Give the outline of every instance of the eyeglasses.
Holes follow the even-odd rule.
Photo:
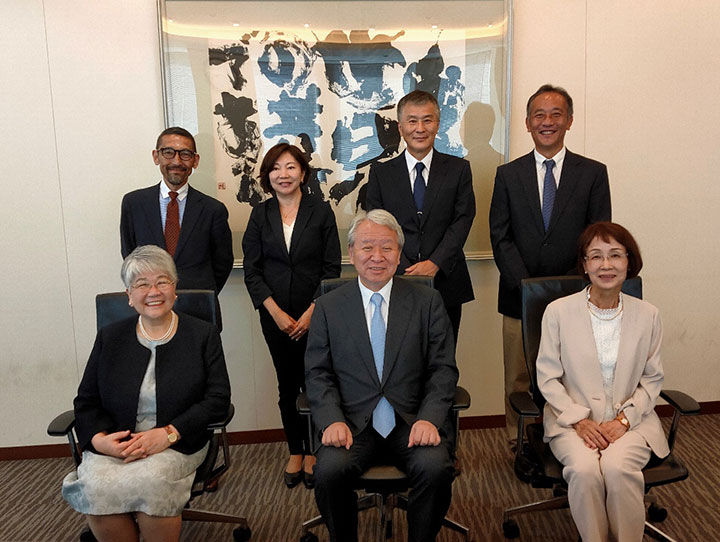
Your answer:
[[[607,259],[610,263],[615,264],[619,263],[623,260],[628,257],[628,254],[623,252],[613,252],[606,255],[598,253],[594,253],[588,256],[584,256],[584,260],[592,264],[600,264]]]
[[[143,293],[147,292],[154,286],[159,290],[164,292],[169,290],[175,283],[168,279],[160,279],[154,283],[150,283],[145,281],[138,282],[130,287],[134,290],[137,290]]]
[[[169,147],[164,147],[157,150],[164,159],[171,160],[174,158],[176,154],[179,154],[181,161],[189,161],[193,159],[197,153],[188,149],[183,149],[179,150]]]

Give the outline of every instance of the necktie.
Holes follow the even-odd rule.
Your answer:
[[[553,168],[555,164],[554,160],[551,159],[543,161],[546,168],[544,180],[543,195],[542,213],[545,231],[548,229],[557,189],[553,172]]]
[[[414,183],[414,189],[413,193],[417,211],[422,212],[426,188],[425,182],[422,173],[425,167],[422,162],[417,162],[415,166],[416,175]]]
[[[374,312],[371,321],[370,338],[375,365],[379,380],[382,381],[382,377],[384,361],[385,337],[386,331],[381,309],[383,299],[382,295],[376,292],[371,297],[371,302],[374,306]],[[385,397],[382,397],[373,411],[373,428],[385,439],[395,426],[395,415],[392,407]]]
[[[171,200],[168,205],[167,210],[165,228],[164,232],[165,236],[166,250],[172,256],[174,256],[178,241],[180,229],[179,218],[179,209],[177,199],[178,193],[174,191],[170,191],[169,194]]]

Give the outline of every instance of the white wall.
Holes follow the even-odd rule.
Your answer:
[[[163,127],[155,3],[141,0],[112,3],[83,0],[29,0],[0,3],[0,65],[3,93],[0,109],[3,197],[0,201],[0,251],[3,255],[0,288],[1,447],[57,442],[45,436],[45,426],[55,413],[69,407],[94,337],[94,294],[119,289],[119,201],[125,192],[160,179],[149,155],[157,134]],[[720,121],[716,95],[720,82],[717,55],[720,43],[713,21],[720,20],[720,6],[710,0],[687,3],[669,0],[659,10],[653,2],[538,0],[516,0],[512,92],[511,158],[531,149],[531,140],[524,127],[525,99],[543,82],[565,85],[576,101],[575,121],[567,140],[569,148],[609,164],[615,219],[634,231],[644,251],[646,297],[661,308],[665,325],[664,353],[668,385],[689,391],[702,401],[720,400],[720,377],[715,369],[720,347],[714,337],[716,295],[710,281],[720,260],[718,243],[708,240],[720,225],[719,192],[714,161]],[[226,329],[223,334],[237,412],[232,431],[280,427],[273,369],[239,271],[235,270],[221,295]],[[474,397],[470,415],[500,414],[503,408],[500,319],[496,313],[497,273],[491,260],[470,263],[477,300],[465,306],[458,355],[462,382]]]

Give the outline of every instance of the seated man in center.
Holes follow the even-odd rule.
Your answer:
[[[315,427],[322,432],[322,444],[317,451],[315,498],[333,542],[357,542],[357,500],[352,481],[373,464],[394,464],[406,473],[410,482],[408,517],[409,542],[434,541],[450,504],[453,475],[453,450],[447,436],[452,434],[451,406],[458,378],[452,330],[441,296],[436,290],[411,283],[394,275],[399,262],[404,240],[402,229],[391,214],[381,209],[355,216],[348,235],[350,260],[357,270],[358,278],[318,298],[310,327],[305,359],[307,395]]]

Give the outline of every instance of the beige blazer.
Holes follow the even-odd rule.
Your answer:
[[[586,299],[586,290],[557,300],[548,305],[542,320],[542,336],[536,366],[539,389],[547,401],[544,412],[545,440],[548,442],[560,434],[574,430],[572,425],[585,418],[601,422],[604,416],[606,401],[598,356]],[[654,409],[664,378],[660,355],[662,326],[658,310],[652,304],[624,294],[620,341],[613,390],[613,408],[616,413],[622,410],[629,421],[631,431],[637,431],[643,436],[657,456],[664,457],[669,453],[667,441],[659,419]]]

